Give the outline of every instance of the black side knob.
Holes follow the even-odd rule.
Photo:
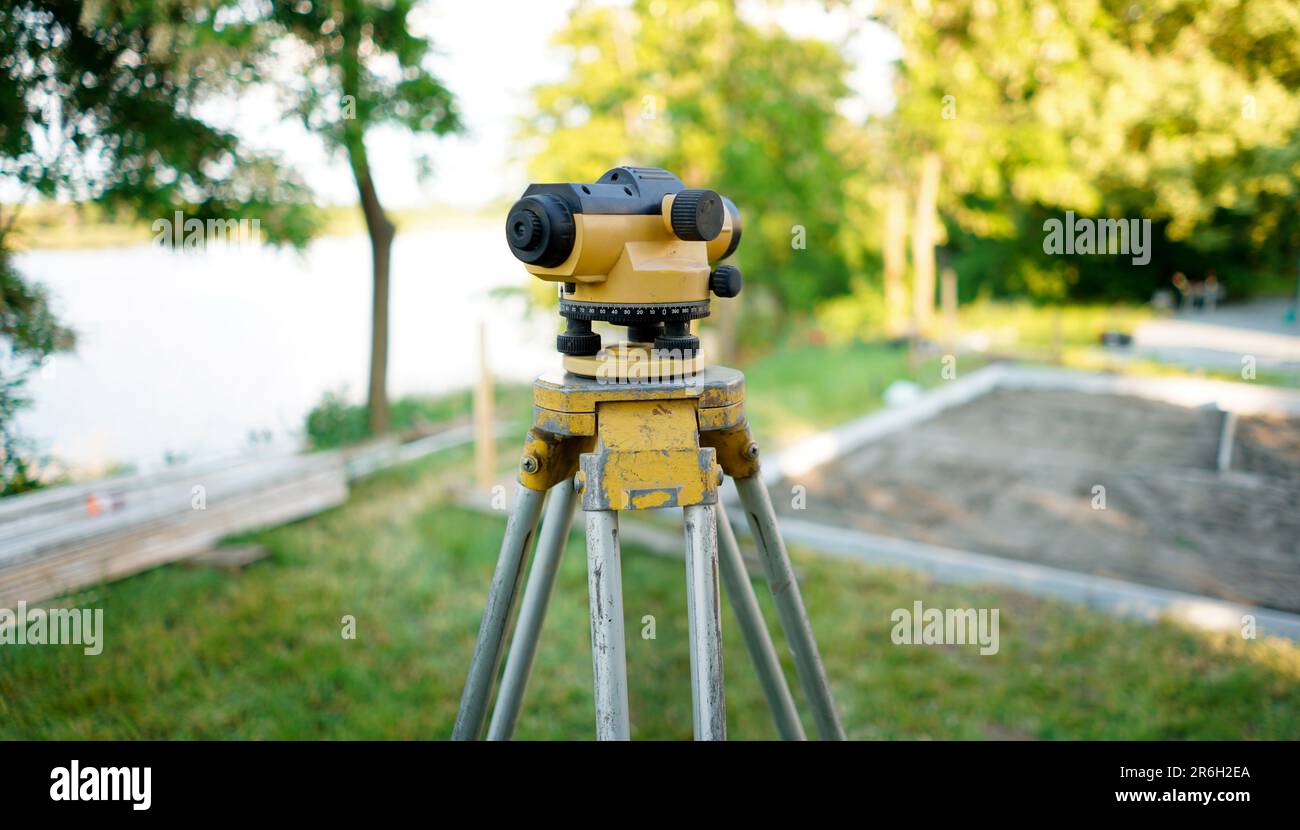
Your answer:
[[[700,346],[699,338],[691,333],[689,321],[679,320],[670,320],[665,323],[663,332],[654,339],[654,349],[659,352],[661,357],[676,357],[682,359],[692,359],[699,350]]]
[[[561,354],[579,356],[588,356],[597,354],[600,350],[602,343],[600,335],[592,331],[590,321],[567,318],[566,331],[557,335],[557,349]]]
[[[671,204],[670,219],[671,226],[676,236],[685,241],[711,241],[719,235],[723,226],[725,215],[722,197],[714,191],[705,189],[686,189],[676,193]]]
[[[558,334],[556,346],[558,352],[565,355],[582,356],[596,355],[600,351],[602,343],[600,335],[594,332],[578,333],[577,334],[563,333]]]
[[[739,268],[733,265],[721,265],[710,274],[709,284],[710,290],[716,295],[723,298],[729,298],[737,296],[741,291],[743,284],[742,273]]]

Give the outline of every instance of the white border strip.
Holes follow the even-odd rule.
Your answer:
[[[786,541],[843,558],[850,558],[878,565],[897,565],[924,572],[939,582],[951,584],[984,584],[1013,588],[1033,595],[1054,597],[1117,615],[1154,621],[1165,617],[1204,630],[1241,632],[1245,615],[1254,615],[1258,636],[1278,636],[1300,641],[1300,615],[1239,604],[1188,593],[1152,587],[1035,564],[844,529],[782,516],[780,522]]]

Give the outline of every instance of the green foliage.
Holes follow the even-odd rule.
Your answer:
[[[8,254],[0,243],[0,497],[40,487],[41,465],[31,446],[14,428],[14,419],[19,409],[28,403],[21,390],[30,373],[56,352],[68,350],[75,344],[75,334],[58,322],[50,306],[48,294],[41,286],[27,284],[10,266]]]
[[[306,432],[312,446],[317,449],[327,449],[355,443],[370,437],[366,407],[348,404],[345,391],[326,391],[321,400],[306,416]]]
[[[412,0],[274,0],[254,22],[262,34],[276,42],[291,38],[303,47],[296,82],[280,90],[289,94],[291,112],[335,150],[344,150],[358,177],[366,171],[364,135],[372,127],[388,123],[416,133],[442,135],[463,129],[454,98],[428,67],[434,50],[431,40],[412,32],[407,21],[416,3]]]
[[[833,343],[843,343],[862,339],[864,334],[884,330],[888,310],[883,294],[874,286],[858,279],[848,293],[830,299],[819,305],[815,319]]]
[[[842,247],[845,165],[839,145],[846,141],[846,124],[835,108],[846,95],[849,66],[837,49],[821,41],[791,37],[778,29],[757,27],[738,16],[731,3],[693,3],[682,0],[637,0],[626,9],[580,3],[556,41],[570,56],[568,75],[558,83],[542,85],[534,91],[535,112],[527,120],[523,136],[531,142],[530,172],[537,181],[589,181],[619,163],[661,166],[677,172],[689,186],[711,186],[736,201],[744,217],[744,241],[737,255],[748,285],[776,296],[788,308],[811,309],[817,299],[847,289],[850,265]],[[807,249],[792,248],[795,226],[802,226]]]
[[[892,154],[900,165],[925,150],[938,150],[945,161],[941,203],[952,256],[963,279],[1001,294],[1145,298],[1175,270],[1199,276],[1212,268],[1241,295],[1268,274],[1293,268],[1300,246],[1300,215],[1292,208],[1300,190],[1300,101],[1293,93],[1300,81],[1300,7],[1290,0],[1175,0],[1141,4],[1120,0],[926,0],[885,0],[880,15],[902,40],[898,108],[889,119]],[[1150,218],[1158,237],[1151,267],[1141,268],[1118,257],[1053,259],[1041,253],[1042,221],[1067,209],[1089,216]]]
[[[95,201],[111,212],[122,210],[147,218],[170,216],[177,209],[199,219],[258,217],[269,240],[302,246],[314,228],[304,183],[271,156],[250,152],[233,133],[210,124],[196,113],[201,104],[252,71],[252,61],[265,45],[242,19],[233,0],[100,0],[94,3],[19,0],[0,9],[0,172],[43,196]]]
[[[327,449],[356,443],[372,437],[366,406],[349,402],[346,390],[324,392],[320,402],[307,414],[305,425],[307,435],[314,449]],[[392,402],[390,413],[392,430],[399,433],[414,429],[435,427],[469,420],[473,410],[473,394],[467,390],[436,396],[417,396],[400,398]],[[524,423],[531,412],[531,386],[502,384],[495,388],[495,412],[499,418]]]

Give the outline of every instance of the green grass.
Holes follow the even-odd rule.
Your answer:
[[[764,441],[782,444],[807,433],[835,426],[863,415],[881,406],[885,390],[896,380],[909,380],[927,388],[941,382],[941,361],[937,358],[918,361],[914,372],[910,366],[908,349],[880,342],[828,345],[793,341],[745,363],[746,413],[755,432]],[[976,355],[962,355],[956,365],[958,377],[985,364],[984,359]]]
[[[1118,304],[1106,305],[1077,303],[1060,306],[1038,306],[1026,301],[978,301],[962,307],[958,315],[958,325],[964,331],[981,330],[993,334],[994,341],[1023,346],[1051,346],[1058,342],[1063,345],[1097,345],[1100,333],[1110,330],[1131,333],[1137,325],[1154,317],[1154,312],[1147,306]]]
[[[450,731],[505,519],[450,507],[440,497],[464,452],[390,471],[357,485],[346,507],[256,536],[273,556],[237,574],[173,565],[98,588],[75,599],[80,606],[104,608],[105,649],[97,658],[68,647],[5,648],[0,654],[0,738],[444,738]],[[805,595],[845,726],[853,738],[1300,738],[1300,649],[1287,641],[1248,641],[1122,621],[1004,591],[937,586],[915,574],[796,553]],[[689,664],[682,563],[628,546],[625,552],[624,577],[633,735],[637,738],[690,738]],[[585,565],[581,538],[574,535],[567,548],[518,732],[519,738],[589,738],[593,733]],[[891,644],[889,613],[920,598],[930,607],[1000,607],[1001,652],[982,658],[973,647],[904,647]],[[773,738],[775,733],[728,608],[724,613],[729,731],[734,738]],[[356,617],[357,639],[341,639],[341,617]],[[644,615],[656,617],[656,639],[641,638]],[[774,632],[776,617],[760,585],[759,595]]]

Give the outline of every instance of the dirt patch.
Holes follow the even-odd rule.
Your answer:
[[[910,539],[1292,611],[1300,611],[1300,422],[1275,419],[1241,418],[1231,471],[1220,475],[1215,465],[1222,414],[1133,398],[1066,392],[997,390],[970,403],[870,445],[785,484],[807,487],[806,508],[799,517]],[[778,511],[792,512],[789,499],[775,499]]]

